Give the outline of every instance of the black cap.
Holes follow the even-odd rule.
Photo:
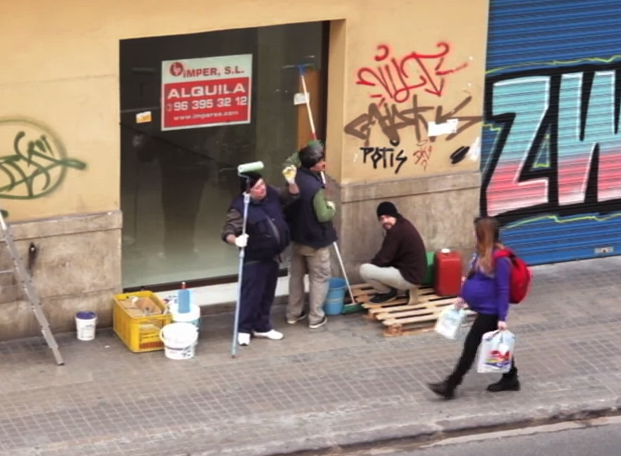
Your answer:
[[[243,193],[250,190],[257,182],[263,178],[261,174],[257,172],[248,172],[240,176],[240,191]]]
[[[395,218],[399,215],[398,211],[396,207],[392,202],[386,201],[381,203],[380,203],[377,208],[377,217],[386,216],[395,217]]]

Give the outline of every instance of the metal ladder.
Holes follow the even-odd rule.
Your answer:
[[[55,338],[52,332],[48,321],[42,309],[41,301],[32,281],[31,275],[26,268],[18,251],[10,228],[6,223],[0,209],[0,228],[4,242],[5,242],[13,262],[13,268],[5,271],[0,271],[0,273],[8,273],[13,272],[18,280],[21,287],[24,291],[41,328],[42,333],[48,346],[52,351],[58,365],[65,365]]]

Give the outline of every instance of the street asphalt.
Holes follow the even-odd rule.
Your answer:
[[[480,456],[507,454],[513,456],[530,456],[534,455],[557,456],[619,456],[621,452],[621,420],[616,417],[611,419],[601,419],[584,422],[569,422],[515,430],[467,436],[439,441],[433,444],[415,448],[410,445],[390,445],[386,446],[376,445],[367,449],[340,455],[345,456]]]

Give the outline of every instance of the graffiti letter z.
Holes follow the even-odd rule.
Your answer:
[[[485,193],[487,213],[492,216],[548,202],[548,187],[549,183],[547,178],[538,178],[521,181],[525,164],[531,151],[539,146],[535,141],[549,106],[550,77],[525,77],[511,80],[496,82],[493,87],[492,106],[492,117],[497,119],[511,115],[514,121],[506,124],[503,128],[509,128],[508,132],[504,131],[498,136],[505,139],[504,144],[498,140],[494,146],[494,155],[499,154],[494,168],[487,171],[492,173]]]

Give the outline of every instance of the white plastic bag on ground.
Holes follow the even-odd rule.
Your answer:
[[[510,371],[514,352],[515,342],[515,338],[514,334],[507,330],[503,331],[492,331],[484,334],[479,348],[478,354],[477,373],[506,373]]]
[[[460,331],[466,315],[466,311],[463,309],[457,309],[453,306],[449,306],[440,313],[435,326],[435,331],[439,334],[451,340],[455,340],[459,337]]]

